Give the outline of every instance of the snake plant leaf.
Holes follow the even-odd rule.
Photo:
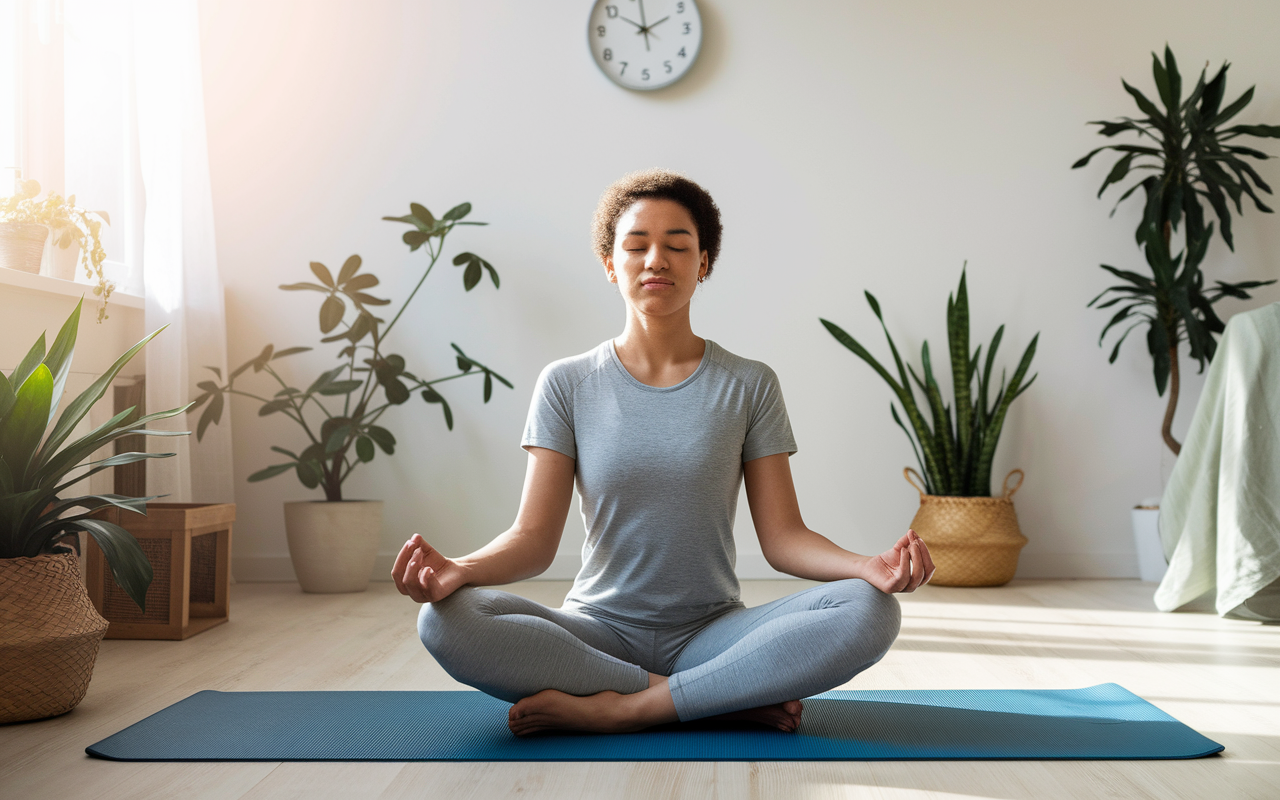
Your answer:
[[[0,372],[0,425],[16,400],[16,395],[12,386],[7,378]]]
[[[966,264],[962,269],[960,282],[954,301],[948,296],[947,325],[955,403],[958,451],[965,454],[969,451],[972,420],[971,378],[972,374],[969,349],[969,309],[966,284]]]
[[[83,299],[82,298],[63,325],[43,361],[53,375],[54,381],[50,404],[50,416],[45,425],[52,424],[54,415],[61,401],[66,381],[69,374],[76,343]]]
[[[344,263],[339,272],[336,283],[345,286],[356,274],[362,264],[362,258],[358,255],[351,255]]]
[[[16,391],[16,399],[0,427],[0,455],[10,467],[16,480],[21,481],[27,472],[48,424],[49,410],[54,380],[49,368],[40,362]]]
[[[103,396],[120,371],[144,346],[168,326],[166,325],[149,334],[123,354],[110,368],[73,401],[69,404],[48,436],[41,450],[40,461],[45,462],[63,443],[82,418],[88,413],[90,408]]]
[[[91,535],[106,557],[115,580],[131,599],[145,612],[146,594],[153,579],[153,569],[135,538],[125,529],[108,521],[89,519],[81,519],[66,524],[66,530],[83,530]]]

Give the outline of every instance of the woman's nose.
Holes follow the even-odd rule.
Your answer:
[[[650,269],[666,269],[668,265],[661,248],[655,246],[650,249],[646,257],[646,267]]]

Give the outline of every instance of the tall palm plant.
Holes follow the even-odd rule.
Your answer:
[[[1111,330],[1127,322],[1109,357],[1113,363],[1126,336],[1137,327],[1147,326],[1147,339],[1158,395],[1170,391],[1161,434],[1175,455],[1182,448],[1170,432],[1179,397],[1179,346],[1184,339],[1201,370],[1216,352],[1216,335],[1226,327],[1212,306],[1226,297],[1249,299],[1248,291],[1276,281],[1217,282],[1208,289],[1200,268],[1215,230],[1201,203],[1207,203],[1217,217],[1219,236],[1234,251],[1231,206],[1241,215],[1246,195],[1260,212],[1273,213],[1258,193],[1272,194],[1272,189],[1247,159],[1266,160],[1270,155],[1239,143],[1242,136],[1280,138],[1280,125],[1227,125],[1253,100],[1254,86],[1223,108],[1226,92],[1227,62],[1208,80],[1206,67],[1191,92],[1183,98],[1181,77],[1172,50],[1166,45],[1163,61],[1153,52],[1153,77],[1163,110],[1140,91],[1122,80],[1143,116],[1091,122],[1105,138],[1132,133],[1138,142],[1099,146],[1072,165],[1082,169],[1096,155],[1106,149],[1120,154],[1099,189],[1098,196],[1134,175],[1139,179],[1122,192],[1111,213],[1141,187],[1145,198],[1143,216],[1134,234],[1153,272],[1151,277],[1102,264],[1123,283],[1107,288],[1088,305],[1104,309],[1119,305],[1099,338],[1100,345]],[[1176,257],[1172,255],[1172,236],[1182,226],[1186,249]]]

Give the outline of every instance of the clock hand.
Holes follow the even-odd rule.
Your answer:
[[[666,21],[671,17],[667,16],[647,26],[650,31],[658,25]]]
[[[644,26],[629,19],[620,15],[619,14],[619,19],[625,21],[639,29],[644,31]]]
[[[644,34],[645,39],[646,51],[650,51],[649,34],[649,27],[646,20],[644,9],[643,0],[638,0],[641,14],[641,20],[642,26],[639,32]]]

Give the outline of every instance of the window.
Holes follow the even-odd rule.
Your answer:
[[[139,173],[129,54],[130,5],[122,0],[0,0],[0,16],[12,23],[0,37],[0,52],[12,54],[0,68],[1,100],[10,111],[9,121],[0,132],[0,158],[5,166],[20,168],[22,177],[39,181],[43,190],[73,196],[79,207],[107,212],[110,222],[99,234],[107,257],[103,270],[119,291],[142,294],[141,244],[143,195]],[[76,280],[88,280],[80,270]]]

